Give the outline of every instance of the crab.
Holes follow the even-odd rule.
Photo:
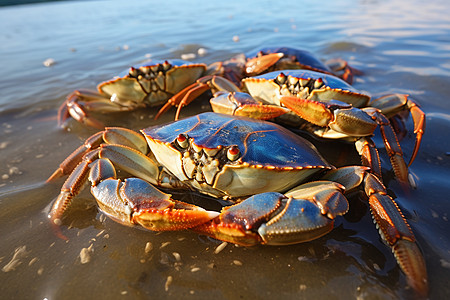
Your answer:
[[[321,156],[312,143],[281,126],[271,122],[208,112],[164,125],[153,126],[138,133],[124,128],[108,128],[92,136],[66,159],[47,181],[51,181],[62,176],[69,175],[48,216],[56,230],[60,230],[64,213],[88,179],[91,183],[91,191],[101,210],[115,221],[130,226],[139,226],[155,231],[189,230],[221,240],[246,246],[257,245],[286,245],[308,241],[322,236],[332,230],[335,218],[346,213],[349,205],[344,195],[361,186],[367,195],[373,218],[383,239],[392,250],[410,285],[421,295],[427,294],[427,276],[424,260],[409,226],[394,200],[388,195],[382,182],[368,167],[358,166],[334,167]],[[194,190],[217,199],[222,199],[232,202],[219,212],[206,210],[198,206],[173,199],[170,195],[160,191],[155,186],[174,189]],[[125,178],[117,178],[116,167],[129,173]]]
[[[269,70],[279,70],[287,67],[311,69],[331,74],[331,69],[322,63],[309,52],[302,50],[283,47],[285,48],[266,48],[256,53],[238,55],[226,61],[213,63],[208,66],[201,63],[193,63],[181,60],[170,60],[162,61],[154,60],[144,65],[132,67],[126,72],[97,86],[98,91],[82,90],[77,90],[68,95],[66,100],[60,107],[58,114],[58,122],[60,127],[70,117],[88,126],[100,129],[104,129],[104,124],[90,115],[90,111],[105,113],[125,111],[130,111],[143,107],[151,107],[160,106],[168,102],[170,107],[172,103],[178,100],[170,100],[174,95],[178,95],[183,89],[197,82],[213,81],[220,90],[237,91],[234,86],[240,83],[242,78],[260,74]],[[344,62],[333,65],[336,70],[343,69],[345,74],[353,73],[355,69],[351,68]],[[191,91],[191,96],[195,95],[195,91]],[[348,74],[345,78],[351,78]]]
[[[367,94],[359,91],[342,80],[334,76],[309,70],[286,70],[272,72],[253,77],[242,79],[243,89],[249,93],[242,93],[237,87],[227,90],[219,90],[210,101],[213,111],[265,120],[279,117],[283,123],[298,126],[322,138],[343,139],[355,142],[356,148],[363,158],[363,164],[370,167],[381,178],[381,167],[376,148],[370,138],[378,126],[380,128],[383,140],[391,161],[396,177],[406,184],[408,180],[408,168],[414,160],[417,154],[425,128],[425,114],[415,102],[406,95],[398,94],[391,94],[371,101],[371,97]],[[409,110],[413,118],[416,137],[415,147],[407,165],[404,160],[402,151],[395,131],[391,125],[389,119],[404,110]],[[194,100],[196,95],[182,91],[175,97],[182,100],[177,103],[178,107],[175,119],[177,119],[182,107]],[[197,86],[199,90],[206,91],[214,82]]]

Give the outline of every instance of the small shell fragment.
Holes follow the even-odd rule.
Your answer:
[[[233,260],[233,264],[237,265],[238,266],[242,266],[242,262],[238,260]]]
[[[92,244],[87,248],[82,248],[79,255],[81,264],[85,264],[89,262],[90,262],[91,258],[91,254],[93,251],[93,244]]]
[[[197,51],[197,52],[199,56],[203,56],[207,54],[207,50],[204,48],[199,48]]]
[[[173,252],[172,254],[177,262],[180,262],[181,260],[181,255],[177,252]]]
[[[153,247],[153,246],[151,242],[147,242],[145,246],[145,249],[144,250],[146,254],[150,253],[152,251]]]
[[[49,58],[47,59],[43,62],[44,67],[45,66],[46,67],[50,67],[56,63],[56,62],[53,58]]]
[[[172,243],[170,242],[163,242],[160,247],[160,249],[161,249],[169,245],[170,244]]]
[[[3,267],[2,270],[4,272],[14,271],[20,264],[21,266],[21,259],[25,258],[29,253],[30,252],[26,250],[26,246],[23,246],[16,248],[13,256],[10,262]]]
[[[167,292],[171,283],[172,283],[173,279],[173,278],[172,276],[168,276],[165,284],[165,291]]]
[[[214,252],[216,254],[220,253],[228,244],[227,242],[223,242],[218,246],[217,246]]]
[[[196,58],[196,54],[194,53],[184,53],[186,54],[181,54],[181,59],[184,60],[189,60],[194,59]]]

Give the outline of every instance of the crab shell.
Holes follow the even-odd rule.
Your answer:
[[[118,102],[125,105],[129,102],[137,103],[144,102],[151,106],[159,105],[187,86],[193,83],[205,72],[206,68],[205,64],[196,64],[181,60],[159,61],[155,60],[148,64],[140,66],[132,67],[124,74],[118,76],[111,80],[101,83],[98,87],[99,92],[114,97],[114,101]]]
[[[332,168],[320,155],[311,143],[276,124],[245,118],[212,113],[205,113],[188,118],[162,126],[157,126],[141,130],[146,138],[152,152],[160,164],[170,171],[176,177],[200,192],[219,197],[239,197],[266,192],[281,192],[293,187],[319,171]]]
[[[290,70],[288,71],[276,71],[253,77],[243,79],[243,83],[245,87],[253,97],[257,98],[272,104],[280,105],[279,101],[281,96],[289,96],[296,95],[303,98],[311,100],[320,101],[338,100],[352,105],[356,107],[366,107],[371,97],[357,90],[342,80],[334,76],[313,71],[303,70]]]

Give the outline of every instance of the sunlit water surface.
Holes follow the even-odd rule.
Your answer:
[[[67,155],[95,131],[69,122],[70,133],[55,126],[57,109],[67,94],[78,88],[95,88],[96,84],[149,59],[180,58],[182,54],[197,53],[199,48],[206,49],[206,55],[194,57],[193,61],[209,63],[263,46],[290,46],[310,50],[322,59],[341,57],[365,73],[354,82],[355,87],[375,95],[392,92],[407,93],[420,104],[427,115],[427,129],[419,154],[410,169],[418,187],[405,192],[395,180],[387,180],[387,184],[414,231],[425,258],[429,275],[430,299],[442,299],[449,296],[450,260],[449,205],[450,185],[450,26],[448,1],[347,1],[316,2],[232,1],[112,1],[66,2],[0,8],[0,241],[0,292],[3,298],[29,299],[101,298],[164,298],[169,297],[231,299],[305,298],[376,299],[410,298],[411,293],[390,251],[381,241],[364,200],[354,196],[350,201],[353,208],[347,216],[338,218],[335,230],[326,236],[308,243],[283,247],[239,247],[229,244],[219,253],[214,252],[221,243],[189,232],[155,233],[125,227],[115,223],[99,213],[91,196],[84,191],[66,215],[62,229],[69,241],[57,239],[46,220],[50,205],[63,181],[48,184],[44,181]],[[137,129],[153,124],[154,109],[103,117],[108,123]],[[407,123],[409,132],[401,143],[408,158],[415,143],[410,119]],[[184,116],[210,109],[205,98],[183,111]],[[351,156],[355,155],[352,145],[330,144],[331,152],[342,151]],[[388,179],[390,168],[385,151],[379,147]],[[81,264],[81,251],[89,251],[90,260]],[[160,122],[165,122],[174,118],[171,111]],[[48,58],[55,62],[49,68],[43,64]]]

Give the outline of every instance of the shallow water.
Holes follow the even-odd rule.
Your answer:
[[[450,295],[450,289],[447,282],[450,277],[449,189],[450,167],[450,25],[448,1],[350,1],[326,1],[321,6],[310,3],[285,2],[281,5],[266,1],[227,1],[223,3],[212,1],[180,1],[143,3],[136,1],[63,2],[0,8],[0,79],[0,267],[0,290],[3,297],[39,299],[97,297],[164,298],[168,297],[234,299],[239,298],[265,299],[275,297],[292,298],[391,299],[412,297],[404,278],[388,248],[383,245],[373,224],[366,204],[355,196],[350,200],[354,208],[344,217],[337,219],[336,229],[326,236],[308,243],[283,247],[237,247],[229,244],[219,254],[214,251],[221,243],[189,232],[153,233],[122,226],[104,217],[97,209],[89,192],[84,192],[66,215],[62,232],[70,238],[68,242],[56,238],[48,224],[47,212],[63,181],[45,184],[47,178],[65,157],[95,131],[70,122],[70,133],[56,127],[56,112],[65,95],[78,88],[95,88],[96,84],[149,59],[180,58],[181,54],[196,53],[200,47],[208,51],[192,60],[208,63],[229,58],[234,54],[272,45],[297,47],[312,51],[322,59],[339,57],[365,72],[353,83],[356,88],[376,94],[394,92],[407,93],[420,104],[427,115],[427,129],[419,154],[410,169],[418,187],[405,193],[394,179],[386,182],[413,229],[427,264],[431,299],[441,299]],[[154,110],[139,110],[104,118],[108,123],[137,129],[153,124]],[[415,143],[410,120],[407,136],[400,142],[408,159]],[[207,101],[199,102],[182,111],[186,116],[208,108]],[[83,248],[89,248],[90,260],[82,265],[79,255]],[[351,147],[344,145],[337,148],[355,155]],[[389,171],[384,150],[380,149],[384,166]],[[51,58],[55,62],[46,68],[43,62]],[[173,119],[173,113],[168,113],[161,122]],[[19,253],[15,257],[16,265],[11,265],[15,251]],[[147,243],[153,248],[145,252]]]

